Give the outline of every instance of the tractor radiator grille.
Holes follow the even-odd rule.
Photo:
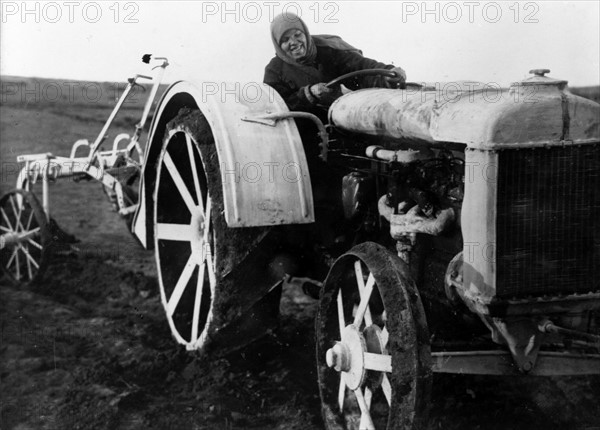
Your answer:
[[[499,155],[497,207],[497,244],[496,248],[497,286],[496,296],[501,298],[580,293],[600,290],[600,277],[597,272],[600,267],[600,144],[545,149],[511,150],[502,151]]]

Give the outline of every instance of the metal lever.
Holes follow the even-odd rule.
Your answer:
[[[241,118],[242,121],[259,123],[260,124],[271,126],[275,126],[276,122],[280,120],[294,118],[301,118],[308,119],[314,122],[319,130],[318,135],[321,141],[319,144],[321,151],[320,157],[323,161],[327,162],[328,143],[329,141],[328,134],[321,120],[316,115],[306,112],[291,111],[293,112],[267,113],[263,115],[251,116],[245,116]]]
[[[162,64],[156,67],[162,68],[154,78],[144,75],[136,74],[133,78],[129,78],[127,86],[110,115],[96,139],[90,148],[90,152],[88,158],[88,164],[91,165],[97,156],[97,152],[102,142],[105,140],[107,131],[131,90],[137,83],[137,79],[145,79],[154,81],[150,96],[148,98],[140,121],[136,127],[136,131],[131,142],[128,146],[128,152],[136,145],[141,133],[141,131],[150,111],[151,105],[156,95],[165,70],[169,63],[167,59],[163,57],[159,57],[155,60],[162,60]]]

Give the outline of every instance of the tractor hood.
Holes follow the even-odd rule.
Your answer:
[[[364,89],[344,95],[333,103],[329,111],[330,122],[338,128],[349,132],[389,138],[407,143],[431,145],[450,143],[463,144],[470,148],[495,149],[588,143],[600,141],[600,104],[569,93],[567,81],[553,79],[545,75],[549,70],[531,70],[533,77],[512,84],[509,88],[501,88],[496,84],[467,81],[408,86],[407,90],[377,89]]]

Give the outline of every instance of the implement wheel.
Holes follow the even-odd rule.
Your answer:
[[[14,190],[3,196],[0,200],[0,262],[3,273],[12,281],[22,284],[30,284],[39,280],[44,273],[49,257],[49,237],[46,217],[40,204],[33,194],[24,190]]]
[[[225,221],[220,167],[213,136],[209,125],[199,110],[183,110],[168,125],[162,150],[158,161],[154,200],[154,232],[155,252],[161,296],[173,336],[188,349],[224,353],[237,349],[265,334],[277,322],[281,284],[267,274],[272,247],[269,228],[228,228]]]
[[[324,284],[319,306],[316,329],[317,365],[323,417],[327,429],[419,429],[426,423],[427,409],[431,385],[431,360],[428,330],[423,307],[416,288],[409,275],[408,267],[395,255],[375,243],[362,243],[342,256],[333,265]]]

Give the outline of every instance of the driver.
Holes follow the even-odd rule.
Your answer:
[[[352,90],[361,88],[376,87],[398,88],[405,83],[406,75],[402,68],[384,64],[362,56],[360,51],[350,45],[337,36],[327,35],[319,35],[311,36],[304,22],[297,15],[284,13],[275,17],[271,25],[271,37],[277,54],[265,68],[264,82],[274,88],[286,102],[291,111],[304,111],[313,113],[320,117],[324,116],[323,109],[317,109],[317,105],[328,106],[341,94],[340,89],[327,88],[325,83],[341,75],[359,70],[379,68],[397,71],[397,77],[364,77],[345,82],[346,86]]]
[[[284,100],[291,111],[302,111],[314,114],[326,123],[327,118],[327,107],[342,94],[340,87],[328,88],[325,83],[342,75],[359,70],[379,68],[395,71],[397,76],[393,78],[373,77],[358,77],[353,80],[345,80],[344,84],[350,89],[377,87],[397,88],[405,83],[406,75],[402,68],[384,64],[362,56],[361,52],[337,36],[327,35],[311,36],[305,24],[298,16],[288,13],[277,15],[271,24],[271,38],[275,48],[276,55],[265,68],[264,82],[274,88]],[[314,243],[320,243],[333,253],[336,246],[344,248],[349,240],[347,223],[344,219],[341,198],[342,177],[345,171],[339,169],[332,163],[326,165],[319,158],[320,152],[315,124],[309,120],[300,118],[295,120],[301,137],[309,169],[314,201],[315,215],[318,221],[314,236]]]

